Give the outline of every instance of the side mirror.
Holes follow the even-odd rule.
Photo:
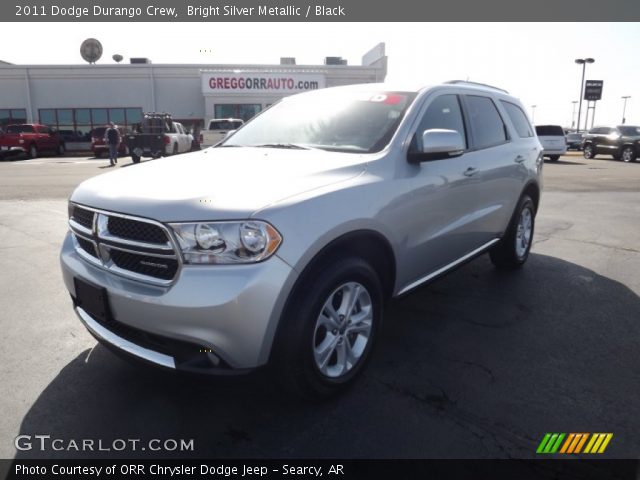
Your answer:
[[[418,151],[409,154],[409,162],[414,163],[451,158],[460,156],[464,153],[465,147],[464,140],[459,132],[454,130],[440,129],[430,129],[422,132],[422,148]]]

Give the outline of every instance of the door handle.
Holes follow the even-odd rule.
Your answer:
[[[521,155],[518,155],[514,160],[515,162],[520,164],[524,162],[525,161],[525,157]]]
[[[476,170],[478,169],[473,167],[469,167],[464,171],[464,175],[470,177],[476,174],[478,170]]]

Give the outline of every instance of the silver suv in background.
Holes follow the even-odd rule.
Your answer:
[[[542,148],[520,102],[502,89],[456,81],[417,90],[374,84],[324,89],[288,97],[257,116],[216,147],[177,158],[172,157],[88,179],[75,190],[69,201],[69,230],[61,250],[62,275],[78,316],[90,333],[112,350],[169,369],[208,373],[240,372],[270,364],[280,380],[300,394],[326,396],[349,385],[363,369],[381,332],[383,307],[388,300],[405,294],[486,251],[497,268],[516,269],[528,259],[541,192]]]
[[[567,154],[567,142],[563,128],[558,125],[536,125],[535,127],[538,138],[544,149],[543,155],[548,157],[552,161],[557,161],[561,155]]]

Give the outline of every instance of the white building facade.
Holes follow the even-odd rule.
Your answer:
[[[140,122],[143,112],[167,112],[190,129],[198,130],[210,118],[242,118],[247,120],[284,96],[315,89],[349,84],[383,82],[386,76],[387,62],[383,44],[379,44],[362,57],[362,65],[326,64],[331,57],[327,58],[324,65],[295,65],[290,58],[285,65],[190,65],[138,63],[134,64],[34,65],[13,65],[0,63],[0,126],[13,123],[42,123],[57,129],[66,141],[69,150],[88,148],[91,130],[112,121],[126,128]]]

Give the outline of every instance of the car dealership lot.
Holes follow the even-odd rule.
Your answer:
[[[96,343],[76,318],[61,279],[57,256],[66,228],[66,199],[75,185],[85,178],[110,170],[108,161],[77,157],[0,162],[0,233],[4,241],[0,251],[0,332],[0,370],[4,393],[0,405],[0,457],[144,457],[148,456],[239,457],[475,458],[532,457],[545,432],[613,432],[606,456],[636,458],[640,443],[640,348],[640,164],[627,164],[604,157],[589,161],[573,152],[544,167],[545,184],[532,254],[522,272],[496,272],[486,256],[388,306],[383,334],[369,369],[349,393],[328,402],[310,405],[284,396],[273,387],[265,372],[234,378],[179,377],[127,364]],[[68,441],[93,439],[109,446],[114,439],[194,439],[194,452],[104,451],[14,451],[14,438],[18,435],[48,435]],[[115,168],[135,168],[127,156]]]

